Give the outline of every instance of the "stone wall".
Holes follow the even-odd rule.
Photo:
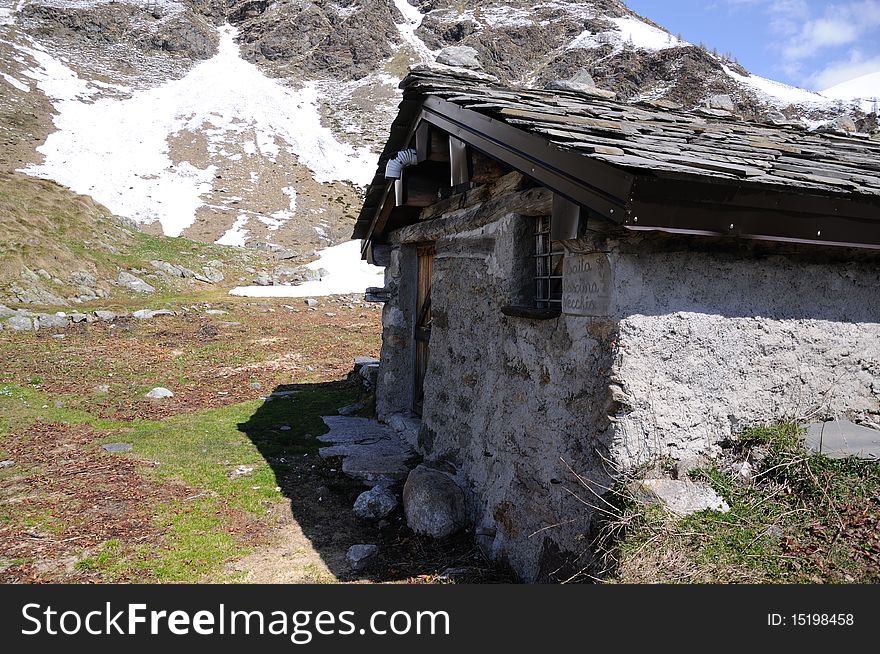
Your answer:
[[[590,564],[591,530],[597,496],[615,477],[666,454],[678,458],[716,452],[719,442],[750,425],[785,419],[818,420],[840,416],[877,427],[880,422],[880,274],[876,256],[817,248],[747,244],[648,234],[594,233],[566,243],[572,274],[566,277],[564,315],[549,321],[506,316],[501,308],[530,301],[533,215],[549,212],[551,196],[546,190],[505,183],[473,193],[440,216],[397,230],[387,280],[395,294],[386,306],[378,407],[381,418],[410,409],[412,401],[412,336],[416,243],[435,241],[432,336],[422,424],[415,446],[425,458],[449,469],[466,492],[477,541],[491,556],[507,562],[524,580],[560,580]]]
[[[589,562],[588,542],[591,514],[572,493],[592,501],[571,470],[607,485],[608,479],[600,454],[609,450],[599,439],[605,434],[611,326],[610,321],[579,317],[539,320],[504,316],[501,307],[526,302],[532,293],[531,262],[534,215],[549,212],[551,197],[544,189],[501,188],[472,205],[446,214],[443,218],[399,230],[393,238],[398,243],[387,271],[387,282],[399,292],[386,306],[378,406],[381,417],[409,408],[410,401],[413,297],[403,286],[416,278],[411,244],[433,240],[436,244],[432,296],[433,325],[422,425],[416,447],[426,459],[444,464],[466,490],[479,544],[494,557],[506,561],[526,580],[560,580]]]
[[[404,246],[391,249],[389,264],[385,267],[385,288],[390,291],[390,300],[384,304],[382,320],[383,327],[380,360],[380,370],[377,382],[376,404],[378,417],[383,420],[394,414],[411,412],[413,401],[414,340],[413,335],[416,294],[416,274],[417,258],[414,246]]]
[[[615,460],[626,469],[665,454],[677,458],[716,452],[719,442],[751,426],[784,420],[812,422],[844,417],[880,430],[880,267],[876,255],[825,248],[742,244],[734,246],[692,239],[645,235],[604,242],[613,273],[613,315],[619,333],[613,368],[615,404],[610,428]]]

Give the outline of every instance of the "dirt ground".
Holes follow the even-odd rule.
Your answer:
[[[378,306],[352,303],[348,298],[324,299],[312,310],[300,301],[230,299],[216,305],[192,304],[181,315],[77,325],[61,332],[18,333],[0,330],[0,507],[0,582],[195,582],[330,583],[341,581],[422,583],[447,580],[442,571],[454,568],[469,581],[506,580],[506,576],[485,562],[468,534],[440,543],[417,536],[407,529],[400,508],[379,524],[356,518],[351,507],[364,487],[341,474],[339,461],[320,459],[316,437],[327,430],[319,418],[364,397],[361,384],[346,379],[356,356],[378,354],[380,323]],[[360,575],[352,574],[344,558],[348,547],[358,543],[376,543],[381,550],[375,565]],[[143,395],[156,385],[172,389],[174,397],[152,401]],[[106,451],[106,444],[121,444],[124,451]],[[266,397],[280,389],[287,392],[267,402]]]

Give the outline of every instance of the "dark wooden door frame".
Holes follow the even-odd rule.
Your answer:
[[[414,337],[414,347],[415,351],[414,364],[413,411],[421,416],[424,397],[424,383],[430,351],[429,347],[432,323],[431,298],[434,256],[435,252],[434,243],[417,246],[416,285],[417,289],[415,306]]]

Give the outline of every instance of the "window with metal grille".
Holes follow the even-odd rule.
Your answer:
[[[562,300],[562,277],[564,249],[560,241],[552,241],[550,233],[550,216],[536,217],[534,234],[535,244],[534,256],[535,264],[535,299],[537,308],[560,308]]]

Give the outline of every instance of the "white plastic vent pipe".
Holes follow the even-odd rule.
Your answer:
[[[385,172],[385,178],[390,179],[400,179],[404,167],[410,166],[416,164],[418,160],[416,149],[407,149],[398,152],[396,156],[387,162]]]

